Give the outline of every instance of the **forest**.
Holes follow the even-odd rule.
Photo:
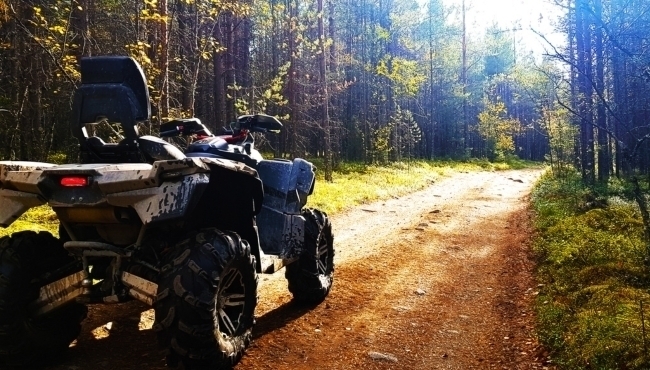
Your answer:
[[[552,0],[548,3],[562,13],[555,27],[567,36],[565,42],[557,46],[539,34],[547,52],[541,58],[518,46],[517,28],[486,23],[480,37],[468,32],[467,13],[473,11],[469,0],[450,6],[440,0],[320,0],[305,2],[285,0],[0,0],[0,155],[3,159],[49,161],[76,156],[76,143],[69,130],[72,91],[79,82],[79,59],[88,55],[130,55],[140,62],[148,79],[153,114],[148,130],[155,133],[159,124],[173,118],[198,117],[213,131],[228,125],[240,114],[265,113],[279,117],[285,124],[283,135],[261,139],[266,151],[278,156],[323,157],[327,172],[341,160],[381,163],[418,158],[484,158],[498,160],[510,157],[549,162],[556,171],[572,165],[581,170],[584,182],[606,181],[610,175],[638,169],[647,172],[650,162],[642,159],[650,155],[647,93],[650,83],[648,48],[650,5],[647,1]]]
[[[80,58],[105,55],[128,55],[138,60],[147,78],[153,117],[141,132],[155,135],[169,119],[197,117],[214,133],[229,126],[240,115],[264,113],[278,117],[285,124],[282,134],[255,137],[264,154],[281,158],[304,157],[317,162],[325,180],[332,180],[332,171],[339,169],[337,181],[319,181],[320,204],[334,211],[372,199],[361,193],[373,185],[392,198],[433,182],[428,161],[507,162],[516,159],[545,162],[549,167],[528,199],[535,216],[520,224],[534,223],[531,247],[535,253],[535,283],[528,289],[535,297],[536,333],[559,367],[569,369],[649,369],[648,323],[650,300],[650,91],[650,0],[520,0],[522,4],[542,3],[558,15],[552,24],[561,41],[531,23],[498,23],[476,14],[478,5],[492,0],[65,0],[0,0],[0,159],[61,163],[78,161],[78,143],[70,131],[73,91],[81,83]],[[390,170],[391,165],[409,169],[400,173],[401,188],[382,177],[378,182],[371,171]],[[533,34],[545,53],[532,53],[522,33]],[[426,171],[410,165],[415,160],[425,164]],[[57,218],[41,216],[33,224]],[[498,193],[498,202],[509,200]],[[434,218],[439,208],[427,214]]]

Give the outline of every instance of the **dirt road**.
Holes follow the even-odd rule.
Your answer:
[[[408,196],[363,206],[332,218],[337,252],[334,287],[329,297],[320,306],[309,308],[292,305],[283,274],[260,277],[259,301],[254,341],[237,369],[539,369],[548,368],[545,352],[539,346],[533,335],[534,316],[531,307],[537,287],[532,278],[533,261],[529,250],[530,222],[525,199],[540,171],[520,171],[465,173],[441,180],[425,190]],[[154,333],[150,330],[153,313],[136,302],[117,307],[92,307],[80,338],[62,363],[50,369],[63,370],[94,369],[164,369],[164,353],[156,347]]]

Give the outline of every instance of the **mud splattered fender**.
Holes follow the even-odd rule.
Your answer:
[[[304,244],[305,219],[302,215],[286,213],[280,211],[269,207],[265,205],[260,213],[257,217],[257,222],[260,232],[260,240],[263,252],[269,254],[277,255],[288,259],[300,256],[302,252]]]
[[[53,164],[36,162],[12,161],[0,161],[0,226],[7,227],[10,225],[26,211],[30,208],[44,204],[45,202],[37,187],[44,169],[57,166]]]
[[[257,171],[253,168],[242,163],[226,159],[201,157],[200,160],[207,165],[211,167],[211,172],[215,174],[215,167],[232,171],[246,179],[245,183],[246,185],[243,191],[249,192],[253,198],[254,206],[254,214],[259,213],[262,208],[262,204],[264,197],[264,191],[261,180]]]
[[[183,218],[190,212],[202,195],[209,182],[209,175],[206,173],[198,173],[190,175],[184,176],[176,181],[168,181],[164,182],[158,187],[111,194],[107,195],[108,203],[115,206],[126,207],[131,206],[138,214],[143,224],[147,224],[160,221]]]
[[[0,161],[0,188],[7,189],[7,188],[15,190],[33,193],[39,193],[37,185],[41,177],[44,170],[50,168],[58,166],[53,164],[37,162],[17,161]]]

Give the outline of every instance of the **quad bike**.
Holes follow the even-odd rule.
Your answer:
[[[122,302],[136,299],[154,307],[157,338],[169,351],[167,362],[173,366],[181,361],[187,369],[228,368],[237,362],[250,342],[257,299],[258,273],[272,273],[285,266],[289,288],[295,300],[316,304],[328,296],[332,283],[334,249],[331,225],[325,213],[304,206],[315,185],[314,167],[306,160],[264,160],[253,147],[251,132],[277,131],[283,126],[274,118],[262,115],[240,117],[240,126],[227,135],[214,136],[196,119],[171,121],[160,128],[162,136],[191,135],[197,139],[184,152],[161,138],[138,135],[138,125],[151,118],[148,91],[142,70],[133,59],[124,57],[96,57],[81,59],[82,83],[74,94],[72,130],[80,145],[80,164],[59,165],[33,162],[0,161],[0,226],[7,227],[30,208],[48,203],[60,221],[59,238],[47,232],[22,231],[0,239],[0,364],[30,366],[35,359],[48,359],[61,354],[78,335],[89,304]],[[108,123],[110,136],[120,141],[110,144],[96,134]]]

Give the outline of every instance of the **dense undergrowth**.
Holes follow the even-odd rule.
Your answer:
[[[318,168],[315,192],[309,199],[308,207],[319,208],[331,214],[365,203],[397,196],[421,189],[439,178],[455,171],[470,171],[515,169],[539,165],[534,163],[513,159],[503,163],[492,163],[486,160],[470,160],[462,162],[449,160],[400,162],[386,165],[368,165],[360,163],[346,162],[340,163],[334,173],[334,181],[330,183],[324,181],[321,161],[317,159],[313,161]],[[7,229],[0,228],[0,237],[21,230],[50,231],[56,235],[58,231],[58,222],[54,213],[48,206],[41,206],[28,211]]]
[[[620,183],[611,183],[607,189],[588,190],[582,186],[578,175],[572,175],[559,179],[547,174],[539,182],[532,194],[532,202],[537,214],[536,225],[538,231],[535,247],[539,257],[538,280],[541,285],[537,301],[540,340],[552,351],[553,361],[563,369],[650,369],[647,349],[650,338],[650,320],[649,269],[644,262],[646,258],[641,217],[626,188]]]

